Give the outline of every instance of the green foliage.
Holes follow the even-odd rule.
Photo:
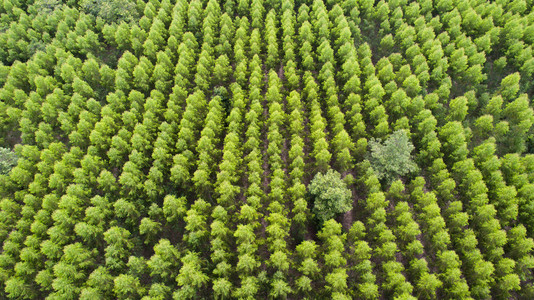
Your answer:
[[[378,178],[389,184],[400,177],[414,172],[417,170],[417,166],[411,157],[411,153],[415,148],[410,141],[406,131],[402,130],[398,130],[391,134],[383,143],[379,140],[373,140],[369,141],[370,152],[368,158],[375,173]]]
[[[16,153],[9,149],[0,147],[0,174],[6,175],[7,174],[11,171],[11,169],[17,165],[18,157]]]
[[[296,1],[292,0],[1,0],[0,9],[0,127],[3,145],[15,150],[0,148],[0,299],[376,299],[534,299],[534,112],[531,101],[534,90],[534,25],[533,0],[487,1],[419,0]]]
[[[313,212],[321,224],[335,217],[339,214],[349,211],[352,207],[352,193],[347,187],[345,182],[341,179],[341,175],[337,172],[333,170],[330,170],[324,174],[318,172],[308,186],[308,190],[314,201]]]
[[[88,13],[101,18],[105,21],[109,23],[119,23],[122,21],[130,22],[134,21],[138,19],[138,14],[136,5],[134,1],[128,0],[81,0],[80,3],[81,7]]]
[[[33,5],[39,14],[40,13],[48,14],[55,10],[56,8],[61,6],[62,2],[59,0],[38,0],[33,3]]]

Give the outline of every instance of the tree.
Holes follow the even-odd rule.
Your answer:
[[[229,297],[232,289],[232,283],[225,278],[218,278],[220,279],[215,279],[213,282],[213,290],[215,297],[215,299],[224,299]]]
[[[13,276],[9,278],[9,279],[5,281],[5,291],[11,298],[28,299],[37,298],[36,290],[32,289],[31,285],[26,282],[21,278]]]
[[[449,104],[450,109],[449,114],[447,117],[448,120],[453,121],[457,121],[462,122],[465,118],[467,116],[468,110],[468,99],[464,96],[463,96],[452,99]]]
[[[241,286],[233,291],[233,296],[240,299],[254,299],[259,289],[258,283],[258,278],[257,278],[253,276],[246,276],[241,279]]]
[[[136,298],[139,293],[140,289],[141,289],[139,279],[131,275],[122,274],[114,279],[114,288],[113,290],[116,296],[120,299],[129,299]]]
[[[128,256],[129,252],[133,245],[129,239],[130,237],[130,232],[123,228],[114,226],[104,233],[104,239],[108,245],[105,249],[105,258],[107,267],[113,270],[121,270],[125,265],[125,261]]]
[[[203,286],[208,282],[208,276],[202,272],[201,259],[198,254],[193,252],[188,252],[181,260],[183,264],[176,279],[179,287],[180,285],[180,290],[176,291],[173,295],[175,299],[185,299],[196,298],[201,291]]]
[[[141,220],[141,222],[139,228],[140,234],[146,236],[145,241],[146,244],[153,243],[156,239],[157,241],[158,234],[161,230],[161,225],[159,222],[151,220],[151,219],[146,217]]]
[[[270,295],[274,298],[286,298],[292,291],[292,290],[286,280],[279,279],[275,279],[272,283],[271,286],[271,290]]]
[[[511,100],[516,96],[520,89],[520,85],[519,83],[521,78],[520,77],[519,73],[514,73],[510,75],[501,80],[501,95],[506,99]]]
[[[403,86],[406,91],[407,95],[411,97],[415,97],[421,90],[422,89],[419,82],[418,78],[414,75],[409,75],[403,82]]]
[[[9,173],[13,167],[17,165],[18,156],[12,151],[6,148],[0,147],[0,174],[5,175]]]
[[[378,286],[373,282],[366,282],[364,283],[359,285],[358,290],[360,296],[361,294],[362,299],[378,299],[379,295]]]
[[[413,172],[417,170],[417,166],[412,159],[411,153],[414,148],[405,130],[397,130],[383,143],[373,139],[369,142],[370,150],[369,159],[371,166],[375,172],[378,179],[383,180],[388,184],[400,177]]]
[[[176,274],[178,270],[178,261],[179,255],[177,249],[166,239],[160,239],[157,245],[154,246],[154,255],[148,260],[147,264],[151,272],[150,274],[153,278],[158,279],[164,282],[169,282],[176,277]]]
[[[345,182],[341,179],[341,175],[337,171],[329,170],[326,174],[318,173],[310,183],[308,189],[314,200],[314,212],[321,224],[332,218],[333,218],[338,214],[348,212],[352,207],[352,195],[350,189],[348,189]]]
[[[418,296],[423,297],[427,299],[435,299],[436,297],[436,290],[442,286],[442,282],[439,280],[435,274],[430,274],[426,271],[419,279],[416,286],[416,290],[418,294]]]
[[[90,14],[103,19],[107,22],[112,23],[123,21],[132,21],[138,18],[138,15],[135,2],[130,0],[116,0],[112,1],[104,0],[83,0],[80,4],[83,9]]]
[[[95,297],[104,298],[109,298],[112,296],[112,292],[114,285],[114,279],[112,275],[110,275],[108,270],[104,267],[100,266],[91,273],[88,278],[86,282],[87,288],[82,289],[80,296],[81,299],[94,299]]]
[[[522,94],[515,100],[507,104],[502,114],[507,118],[507,120],[510,124],[510,131],[502,145],[510,152],[514,152],[523,153],[526,149],[526,142],[528,138],[528,134],[534,122],[534,111],[530,106],[530,100],[526,94]]]

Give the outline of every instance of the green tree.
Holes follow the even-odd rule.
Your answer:
[[[307,188],[314,199],[314,212],[319,221],[323,223],[328,220],[335,217],[338,213],[344,213],[348,211],[352,208],[352,197],[350,189],[348,189],[345,182],[341,179],[341,175],[336,171],[330,170],[324,174],[318,172]]]
[[[224,299],[229,297],[232,289],[232,283],[225,278],[221,278],[213,280],[213,291],[216,299]]]
[[[414,149],[413,145],[410,141],[406,131],[402,130],[397,130],[389,138],[382,143],[380,141],[374,140],[369,141],[370,150],[369,159],[371,166],[376,173],[377,178],[383,180],[388,184],[402,176],[413,172],[417,170],[417,166],[412,159],[411,153]]]
[[[507,120],[510,124],[510,131],[505,140],[502,147],[511,152],[523,153],[526,149],[526,143],[528,138],[528,134],[534,122],[534,111],[529,103],[530,101],[526,94],[522,94],[515,100],[507,104],[502,114],[507,118]]]
[[[292,290],[286,280],[280,279],[276,279],[272,282],[271,286],[271,290],[270,295],[274,298],[286,298],[291,292],[292,294]]]
[[[17,165],[18,156],[12,151],[6,148],[0,147],[0,174],[4,175],[9,173],[11,169]]]
[[[96,269],[90,274],[86,283],[87,287],[81,290],[80,299],[95,299],[95,297],[104,298],[111,298],[114,285],[114,279],[112,275],[110,275],[108,270],[105,267],[101,266]]]
[[[147,262],[148,267],[151,272],[150,274],[153,278],[161,281],[170,283],[174,278],[175,280],[178,270],[178,264],[179,254],[176,248],[166,239],[160,239],[158,243],[154,247],[154,254]]]
[[[464,120],[468,113],[468,100],[465,96],[461,96],[456,98],[455,98],[450,101],[449,104],[450,109],[447,118],[450,121],[457,121],[461,122]]]
[[[122,274],[114,279],[114,286],[113,290],[118,299],[133,299],[137,298],[141,289],[139,279],[131,275]]]
[[[133,245],[130,240],[130,232],[123,228],[114,226],[104,233],[104,239],[108,245],[105,249],[105,254],[106,266],[113,270],[121,270],[125,266],[126,260],[128,256]]]
[[[520,89],[520,85],[519,83],[521,78],[520,77],[519,73],[513,73],[513,74],[506,76],[501,82],[501,95],[506,99],[511,100],[516,96]]]
[[[173,295],[175,299],[183,299],[196,298],[201,291],[203,286],[208,282],[208,276],[202,272],[201,267],[201,260],[196,253],[190,252],[181,259],[183,264],[177,277],[176,278],[177,283],[181,287],[179,291],[176,291]]]
[[[80,3],[81,7],[88,13],[101,18],[107,22],[112,23],[118,23],[122,21],[132,21],[138,18],[138,13],[136,9],[136,5],[134,1],[128,0],[116,0],[112,1],[106,0],[82,0]]]
[[[436,290],[442,286],[442,282],[438,279],[436,275],[426,272],[421,276],[417,282],[415,289],[418,296],[423,297],[427,299],[436,299]]]

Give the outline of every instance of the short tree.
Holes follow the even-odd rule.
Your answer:
[[[413,144],[410,141],[406,131],[402,130],[399,130],[394,132],[391,136],[382,143],[381,141],[373,140],[369,141],[370,150],[369,159],[371,166],[380,180],[384,180],[388,185],[399,177],[408,174],[417,170],[417,166],[412,159],[411,154],[414,148]]]
[[[326,174],[318,173],[310,183],[308,189],[314,200],[314,212],[319,221],[323,223],[328,220],[335,217],[337,214],[346,212],[350,210],[352,206],[351,199],[351,192],[347,187],[345,182],[341,179],[341,175],[337,172],[333,170],[329,170]]]

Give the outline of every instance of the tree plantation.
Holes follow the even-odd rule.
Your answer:
[[[0,299],[437,299],[534,299],[534,105],[534,0],[171,0],[0,0]]]

